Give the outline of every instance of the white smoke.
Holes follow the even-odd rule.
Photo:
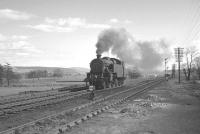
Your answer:
[[[133,37],[124,29],[116,29],[113,28],[102,31],[100,34],[96,45],[97,48],[96,53],[99,54],[110,51],[113,55],[115,55],[122,60],[128,65],[134,66],[140,68],[138,69],[147,70],[154,70],[158,67],[162,65],[163,59],[164,58],[170,55],[169,46],[164,40],[154,41],[142,41],[144,42],[135,41]]]

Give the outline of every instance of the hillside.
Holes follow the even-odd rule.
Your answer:
[[[54,73],[52,72],[56,69],[60,69],[61,70],[66,74],[79,74],[77,73],[82,74],[86,74],[86,72],[89,72],[89,69],[80,67],[62,68],[58,67],[42,67],[34,66],[28,67],[16,66],[14,67],[13,68],[14,72],[20,73],[24,73],[36,70],[46,70],[50,73]]]
[[[67,68],[70,69],[74,70],[82,74],[84,73],[84,74],[90,71],[89,70],[88,68],[76,67],[70,67],[72,68]]]

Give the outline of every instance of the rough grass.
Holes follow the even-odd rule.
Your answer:
[[[18,81],[12,82],[11,81],[11,85],[8,87],[0,87],[0,96],[10,95],[19,93],[27,91],[39,91],[50,90],[58,88],[67,87],[75,85],[82,85],[86,83],[80,82],[55,82],[58,81],[68,81],[72,80],[75,81],[79,81],[84,80],[85,76],[83,75],[79,76],[71,76],[59,78],[49,78],[31,79],[22,79]]]

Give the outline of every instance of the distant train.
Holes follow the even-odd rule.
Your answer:
[[[125,77],[125,70],[124,63],[121,61],[117,59],[113,58],[105,57],[101,58],[101,55],[97,55],[97,58],[93,59],[90,64],[90,71],[91,72],[87,73],[87,77],[86,79],[89,84],[89,86],[94,86],[96,90],[100,89],[104,89],[107,88],[120,86],[124,83]]]

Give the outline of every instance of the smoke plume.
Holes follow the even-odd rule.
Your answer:
[[[164,40],[154,41],[135,41],[133,37],[124,29],[115,29],[111,28],[103,31],[99,34],[98,40],[96,45],[97,49],[96,52],[97,54],[101,54],[105,52],[109,52],[109,51],[123,61],[128,65],[137,67],[142,70],[148,70],[148,71],[157,69],[157,67],[161,66],[163,62],[163,59],[170,54],[169,47],[169,46]]]

